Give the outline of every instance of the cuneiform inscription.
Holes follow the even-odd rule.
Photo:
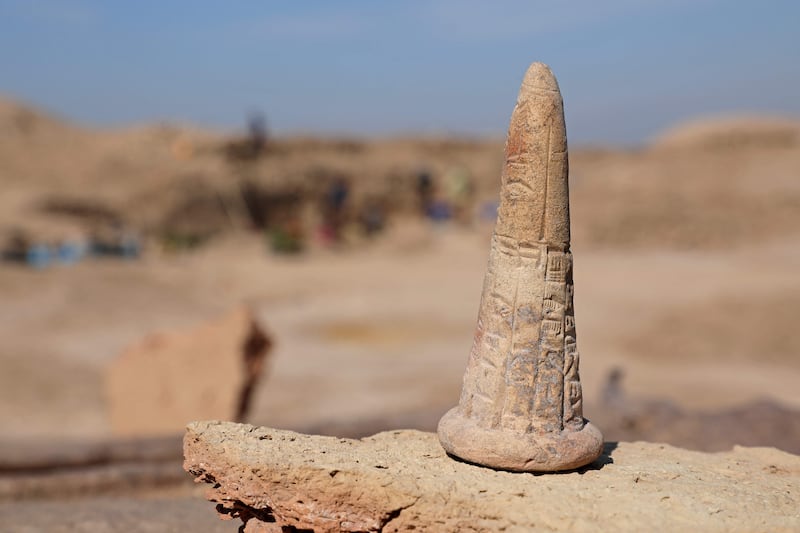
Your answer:
[[[548,252],[547,272],[546,277],[547,281],[551,281],[563,283],[566,281],[567,271],[568,267],[567,266],[569,259],[565,253],[555,252]]]
[[[510,123],[505,151],[506,159],[501,181],[500,201],[481,300],[478,325],[458,407],[447,412],[439,424],[439,437],[447,452],[485,466],[523,471],[550,471],[574,468],[594,460],[602,450],[602,435],[582,417],[582,400],[573,303],[572,256],[569,250],[570,235],[567,144],[562,101],[556,80],[545,65],[535,63],[528,69]]]

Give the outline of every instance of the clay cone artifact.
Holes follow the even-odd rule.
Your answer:
[[[572,469],[588,464],[601,455],[603,440],[600,431],[583,417],[573,305],[572,254],[570,248],[567,142],[562,98],[555,78],[546,64],[533,63],[525,75],[511,120],[506,143],[499,210],[491,245],[473,346],[470,354],[459,405],[443,416],[437,432],[444,449],[450,454],[470,462],[494,468],[517,471],[555,471]]]

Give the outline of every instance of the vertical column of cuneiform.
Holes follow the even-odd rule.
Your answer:
[[[539,350],[541,311],[541,295],[544,287],[545,269],[547,251],[545,245],[521,243],[519,247],[520,262],[512,340],[505,368],[505,394],[501,422],[502,427],[525,432],[530,429],[534,395],[534,383],[539,355]]]
[[[564,179],[568,171],[566,136],[562,119],[560,123],[556,122],[547,130],[548,150],[545,171],[546,184],[543,217],[543,241],[552,245],[568,247],[570,240],[570,226],[568,193],[568,180]]]
[[[533,430],[547,432],[560,431],[563,427],[564,357],[564,337],[566,298],[566,273],[568,258],[566,253],[548,249],[542,305],[542,314],[540,346],[535,383]]]
[[[518,245],[515,240],[495,234],[492,238],[489,261],[480,306],[478,322],[468,365],[464,378],[462,393],[461,408],[465,415],[475,419],[482,425],[489,427],[498,427],[505,389],[504,379],[506,359],[513,338],[515,301],[518,281],[517,277],[520,259]]]
[[[564,337],[564,412],[563,416],[565,429],[578,430],[582,428],[584,424],[582,408],[582,393],[579,372],[579,354],[577,349],[573,299],[574,289],[572,273],[572,255],[567,253],[565,318]]]

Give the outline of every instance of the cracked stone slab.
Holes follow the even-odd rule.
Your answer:
[[[559,474],[540,474],[497,471],[455,460],[444,453],[435,434],[408,430],[385,432],[359,440],[304,435],[280,430],[226,422],[208,421],[190,423],[184,438],[184,469],[209,486],[207,498],[216,504],[222,518],[241,518],[246,532],[310,530],[317,532],[352,531],[564,531],[637,530],[796,531],[800,522],[800,457],[771,448],[735,448],[729,452],[709,454],[652,443],[607,443],[602,456],[586,468]]]

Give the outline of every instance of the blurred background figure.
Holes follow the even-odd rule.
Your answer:
[[[369,197],[364,202],[359,212],[358,220],[364,235],[368,237],[375,237],[385,229],[386,225],[387,209],[385,203],[382,199],[374,197]]]
[[[268,133],[266,117],[262,112],[253,112],[248,119],[248,128],[251,151],[254,158],[261,156],[263,152],[268,149]]]
[[[451,209],[453,218],[459,223],[463,225],[468,225],[471,221],[472,215],[474,188],[473,181],[468,169],[460,166],[454,166],[447,171],[444,177],[444,181],[446,189],[445,197],[447,202]]]
[[[419,212],[424,215],[427,215],[430,211],[433,200],[435,188],[433,178],[430,173],[425,167],[418,170],[416,177],[416,192]]]
[[[325,244],[336,244],[341,240],[343,227],[346,221],[348,201],[350,194],[350,186],[346,178],[339,176],[334,176],[327,186],[323,196],[320,209],[322,216],[322,224],[320,228],[320,232],[322,239]]]

